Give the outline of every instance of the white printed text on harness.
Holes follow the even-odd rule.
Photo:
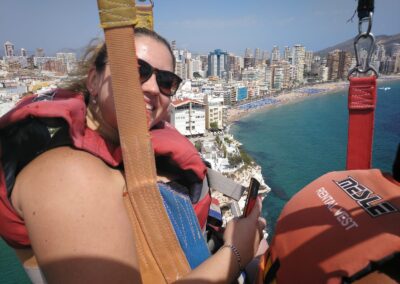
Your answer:
[[[375,193],[370,189],[360,183],[349,175],[346,179],[339,181],[334,181],[335,184],[340,188],[351,198],[363,209],[372,217],[378,217],[385,214],[397,212],[399,211],[396,207],[387,201],[376,202],[382,200],[382,197]]]

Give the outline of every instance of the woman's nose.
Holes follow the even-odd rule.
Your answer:
[[[153,95],[159,95],[160,93],[160,92],[156,79],[156,75],[154,72],[151,77],[145,82],[142,85],[142,89],[144,93],[149,93]]]

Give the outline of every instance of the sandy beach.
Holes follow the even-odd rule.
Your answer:
[[[293,103],[306,98],[324,95],[332,94],[343,90],[347,90],[349,86],[349,81],[342,81],[340,82],[330,82],[303,86],[299,88],[288,91],[284,91],[276,96],[266,97],[251,101],[228,109],[228,124],[232,123],[248,115],[261,111],[265,111],[272,108],[290,103]],[[392,76],[386,76],[378,79],[378,82],[396,80],[400,80],[400,75],[394,75]]]

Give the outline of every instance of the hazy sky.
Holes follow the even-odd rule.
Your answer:
[[[306,49],[316,51],[354,37],[358,31],[357,26],[357,16],[352,23],[347,23],[357,5],[357,0],[248,0],[244,1],[234,0],[205,0],[201,1],[185,0],[155,0],[155,29],[169,40],[176,40],[178,47],[205,54],[219,48],[242,56],[246,47],[253,49],[257,47],[263,50],[271,50],[273,45],[290,46],[299,43],[305,45]],[[0,0],[0,55],[4,54],[3,43],[10,40],[18,51],[22,47],[32,52],[38,47],[43,47],[47,55],[53,54],[63,48],[80,48],[88,44],[93,37],[102,37],[103,33],[99,26],[97,7],[97,0]],[[400,0],[376,0],[374,20],[372,32],[376,35],[400,33]]]

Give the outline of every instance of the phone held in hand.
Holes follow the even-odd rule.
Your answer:
[[[250,181],[250,182],[247,194],[245,206],[243,212],[243,217],[247,217],[251,212],[256,202],[260,185],[259,181],[256,179],[252,177]]]

